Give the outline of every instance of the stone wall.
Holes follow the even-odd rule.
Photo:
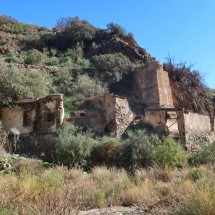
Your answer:
[[[196,151],[200,150],[198,144],[215,141],[213,133],[213,126],[212,126],[210,117],[206,115],[189,112],[185,112],[184,114],[183,112],[183,121],[179,121],[184,124],[179,124],[182,129],[182,136],[184,136],[184,140],[186,144],[187,149],[190,151]]]
[[[179,131],[177,119],[177,112],[173,110],[173,111],[162,109],[161,110],[157,109],[158,110],[146,110],[145,113],[144,122],[149,124],[152,125],[156,133],[161,134],[168,134],[176,136],[179,136]]]
[[[129,107],[129,105],[127,99],[119,97],[116,97],[116,136],[121,136],[126,130],[130,124],[134,119],[134,116],[132,112]]]
[[[105,95],[103,96],[97,97],[87,100],[81,105],[80,110],[74,112],[75,116],[72,117],[71,120],[76,123],[89,126],[96,132],[100,134],[108,133],[112,135],[119,136],[125,131],[133,119],[133,114],[129,107],[127,99],[120,97],[112,95]]]
[[[149,124],[153,126],[155,132],[159,134],[165,134],[172,135],[179,138],[183,144],[184,143],[189,151],[196,151],[200,150],[199,144],[209,142],[215,141],[214,128],[214,119],[212,119],[206,115],[194,113],[192,112],[174,109],[171,110],[167,108],[161,109],[153,109],[145,110],[144,122]]]
[[[63,122],[64,115],[63,102],[63,95],[50,95],[46,97],[41,99],[21,99],[17,101],[14,107],[5,107],[0,110],[0,120],[2,123],[4,131],[8,131],[12,128],[17,128],[21,134],[24,133],[30,133],[34,131],[54,130],[60,126]]]
[[[169,107],[167,108],[173,107],[172,93],[171,91],[169,79],[168,74],[167,72],[163,70],[163,65],[159,62],[152,62],[147,65],[147,67],[141,68],[136,69],[135,74],[134,72],[135,80],[135,81],[140,92],[141,96],[140,100],[148,107],[158,108],[159,107]]]

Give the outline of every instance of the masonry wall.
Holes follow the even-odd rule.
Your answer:
[[[72,121],[79,124],[87,125],[92,128],[96,132],[100,134],[108,133],[115,136],[121,136],[125,130],[126,130],[130,123],[133,119],[133,114],[129,107],[128,101],[124,98],[111,95],[105,95],[103,96],[97,97],[87,100],[84,105],[83,110],[79,110],[74,112],[76,116],[72,117]]]
[[[135,81],[137,84],[137,88],[138,86],[141,96],[141,102],[150,107],[156,108],[161,107],[173,107],[173,102],[169,79],[168,74],[167,72],[163,70],[163,65],[159,62],[151,62],[144,68],[140,68],[136,69],[134,76],[135,76]]]
[[[116,136],[121,136],[126,130],[132,121],[133,121],[134,117],[133,113],[132,112],[129,107],[129,105],[127,99],[122,98],[118,97],[116,97]]]
[[[36,109],[28,110],[30,111],[25,111],[25,108],[21,106],[16,106],[13,108],[3,108],[1,111],[1,116],[0,121],[2,121],[2,123],[3,129],[7,131],[11,129],[9,128],[16,128],[18,129],[20,133],[29,133],[33,131],[33,127],[32,123],[25,123],[24,117],[27,112],[30,120],[30,117],[33,122],[35,119]]]
[[[175,111],[171,111],[161,110],[157,109],[159,110],[146,110],[145,113],[144,122],[149,124],[152,125],[156,133],[162,134],[164,133],[166,134],[170,134],[175,136],[179,136],[179,131],[177,119],[177,115]]]
[[[30,133],[34,131],[41,131],[54,130],[60,126],[63,122],[64,115],[63,102],[63,95],[51,95],[41,99],[21,99],[17,101],[14,107],[5,107],[0,110],[0,120],[2,123],[4,131],[8,131],[12,128],[17,128],[21,134],[24,133]]]

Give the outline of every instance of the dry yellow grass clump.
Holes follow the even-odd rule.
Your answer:
[[[157,207],[165,207],[168,214],[188,214],[215,215],[215,196],[214,167],[210,166],[202,166],[193,168],[189,167],[181,169],[172,170],[155,166],[154,168],[137,170],[130,176],[125,170],[105,167],[95,167],[91,172],[87,173],[79,169],[68,169],[64,167],[45,168],[40,161],[29,159],[18,161],[14,166],[14,170],[10,173],[0,175],[0,214],[5,215],[22,215],[33,214],[50,215],[77,214],[79,210],[83,210],[91,208],[98,208],[116,206],[126,206],[137,205],[148,211],[152,210]]]

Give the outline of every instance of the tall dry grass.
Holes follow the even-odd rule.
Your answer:
[[[64,167],[57,167],[46,169],[42,166],[42,163],[35,160],[25,159],[14,165],[14,170],[9,174],[0,174],[0,214],[22,215],[33,214],[50,215],[77,214],[79,210],[83,210],[91,208],[98,208],[116,206],[125,206],[138,205],[150,211],[160,207],[164,207],[168,213],[179,214],[204,214],[214,215],[215,195],[214,171],[213,166],[202,166],[193,168],[189,167],[181,169],[169,169],[156,166],[149,169],[141,169],[137,170],[130,176],[125,170],[105,167],[95,167],[89,174],[79,169],[73,169],[69,170]],[[190,213],[195,209],[201,212]]]

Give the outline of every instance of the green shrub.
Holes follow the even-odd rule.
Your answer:
[[[11,52],[7,53],[7,54],[5,58],[5,61],[9,63],[16,63],[17,61],[17,60],[16,56],[14,52]]]
[[[114,53],[116,54],[111,54],[97,55],[92,57],[91,60],[93,65],[95,69],[94,76],[99,78],[102,81],[109,84],[113,82],[117,82],[117,81],[121,80],[123,75],[128,73],[131,72],[132,68],[132,65],[130,61],[126,56],[121,53]]]
[[[168,137],[164,139],[164,141],[160,145],[156,146],[153,152],[153,161],[160,165],[164,166],[173,167],[179,167],[187,163],[189,156],[189,154],[183,148],[181,144],[170,137]]]
[[[124,141],[119,147],[117,154],[116,163],[121,166],[131,171],[132,171],[137,168],[144,167],[151,164],[153,145],[150,140],[150,137],[144,132],[139,131],[136,135],[129,138]]]
[[[110,166],[114,165],[115,161],[115,157],[120,143],[118,139],[114,138],[103,137],[103,138],[100,143],[94,146],[93,149],[91,157],[91,161],[93,165],[105,165]]]
[[[76,81],[77,82],[73,82],[73,85],[71,89],[71,95],[78,96],[76,95],[81,95],[85,98],[89,98],[104,95],[107,91],[108,93],[107,87],[99,81],[97,81],[91,78],[87,75],[79,75]]]
[[[62,63],[65,67],[72,68],[73,64],[72,59],[71,58],[67,56],[68,57],[66,57],[62,59]]]
[[[112,23],[107,24],[108,31],[109,29],[111,33],[118,36],[125,36],[127,34],[125,29],[121,26],[115,23],[111,22]]]
[[[11,103],[16,99],[20,98],[39,97],[43,97],[49,93],[50,81],[50,79],[48,75],[39,71],[33,70],[35,71],[20,70],[16,68],[12,68],[10,69],[5,68],[4,70],[0,71],[0,106],[7,105]]]
[[[52,57],[48,59],[46,63],[48,65],[52,66],[59,65],[59,61],[60,62],[58,58],[56,57]]]
[[[72,49],[71,48],[67,49],[67,50],[64,55],[64,56],[69,57],[71,58],[73,62],[77,62],[78,58],[83,58],[84,54],[83,48],[83,44],[81,43],[77,43],[75,47]]]
[[[208,145],[204,144],[206,145],[202,146],[202,151],[201,151],[198,153],[193,155],[191,159],[191,163],[194,164],[198,165],[201,164],[215,164],[215,142],[212,143]]]
[[[88,131],[86,132],[82,132],[80,128],[72,124],[69,124],[58,130],[56,140],[55,138],[56,153],[59,163],[65,164],[66,165],[70,168],[72,167],[87,168],[87,162],[89,158],[91,153],[92,147],[96,142],[92,137],[92,133]]]
[[[27,56],[25,60],[24,61],[25,64],[38,64],[42,62],[44,58],[44,54],[39,51],[35,49],[34,49],[30,51]]]
[[[69,47],[73,47],[79,42],[87,43],[88,42],[92,40],[95,36],[96,32],[96,28],[90,24],[90,23],[85,20],[81,20],[77,17],[73,18],[69,17],[65,18],[62,18],[58,20],[56,25],[55,28],[56,29],[58,33],[56,37],[57,44],[56,42],[56,44],[59,48],[64,50]]]

